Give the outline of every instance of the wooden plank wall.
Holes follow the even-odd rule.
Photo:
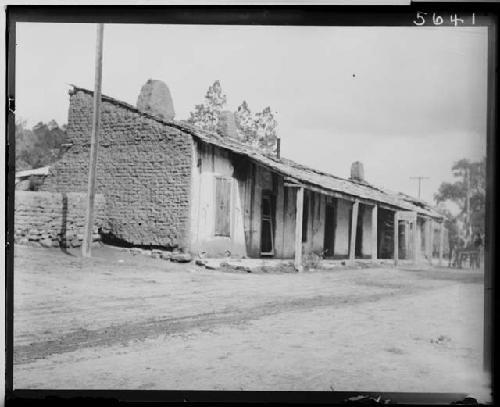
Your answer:
[[[283,231],[284,235],[282,236],[283,244],[283,249],[282,253],[277,254],[283,258],[294,258],[294,247],[295,227],[296,205],[296,188],[284,188],[284,201],[283,224]]]
[[[336,218],[337,218],[335,234],[335,245],[334,249],[335,255],[348,255],[349,243],[349,231],[351,218],[350,215],[350,210],[352,203],[348,201],[342,199],[338,199],[336,209]]]
[[[226,252],[230,252],[234,257],[246,256],[246,248],[244,230],[244,207],[246,195],[246,188],[241,188],[241,181],[234,177],[234,168],[231,161],[230,153],[207,144],[197,142],[192,171],[190,231],[191,251],[196,254],[204,252],[210,257],[217,257],[224,256]],[[216,212],[216,198],[215,194],[217,177],[222,177],[228,179],[231,193],[229,213],[231,236],[216,236],[215,216]]]
[[[365,205],[360,203],[360,208],[362,208],[362,227],[363,227],[361,252],[363,256],[371,256],[372,252],[372,206]]]

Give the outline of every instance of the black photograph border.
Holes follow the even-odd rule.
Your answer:
[[[5,208],[6,224],[5,302],[6,318],[6,365],[5,376],[7,405],[44,404],[52,405],[73,402],[85,403],[98,401],[107,403],[174,402],[245,403],[351,404],[349,398],[361,395],[367,396],[358,404],[382,404],[386,402],[401,404],[446,404],[462,402],[468,393],[426,393],[380,392],[375,389],[324,392],[210,391],[178,390],[171,391],[101,390],[41,390],[13,389],[13,350],[14,226],[15,152],[15,25],[20,22],[155,24],[285,25],[304,26],[414,26],[413,21],[417,12],[429,12],[475,13],[479,25],[488,26],[487,163],[486,178],[485,273],[484,296],[485,309],[484,322],[484,368],[491,373],[493,389],[495,380],[494,369],[494,349],[495,337],[494,328],[496,320],[494,291],[497,260],[496,221],[497,196],[496,179],[498,96],[497,64],[498,46],[498,5],[490,2],[446,3],[419,2],[408,5],[382,6],[291,5],[262,5],[222,6],[202,5],[194,6],[146,5],[95,6],[83,5],[61,6],[21,5],[6,6],[6,88],[5,101],[6,139],[6,204]]]

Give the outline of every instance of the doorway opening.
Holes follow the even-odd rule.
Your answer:
[[[261,213],[261,256],[274,256],[274,228],[275,208],[274,197],[272,193],[268,192],[263,192],[262,198]]]
[[[326,258],[333,258],[334,256],[335,235],[336,223],[336,209],[334,203],[326,203],[325,210],[325,223],[324,242],[323,249],[324,247],[324,252],[323,256]]]

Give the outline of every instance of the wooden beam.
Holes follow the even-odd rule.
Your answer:
[[[284,185],[284,187],[297,188],[304,188],[305,186],[306,185],[300,184],[285,182]]]
[[[101,88],[102,80],[102,67],[103,45],[103,34],[104,24],[97,24],[96,54],[95,67],[95,88],[94,93],[93,116],[92,129],[90,147],[90,157],[88,179],[88,196],[86,216],[85,232],[83,237],[82,252],[82,257],[91,257],[91,252],[92,238],[95,218],[94,209],[96,182],[97,153],[98,147],[98,138],[100,119]]]
[[[303,186],[297,189],[296,202],[296,217],[295,240],[295,263],[294,261],[295,269],[299,272],[303,270],[302,259],[302,228],[303,210],[304,190]]]
[[[334,191],[313,186],[308,184],[306,185],[295,179],[290,177],[284,177],[284,187],[302,187],[311,191],[319,193],[328,196],[353,202],[357,200],[361,203],[365,204],[370,206],[375,204],[380,207],[386,209],[390,210],[394,210],[398,207],[393,206],[373,200],[366,199]]]
[[[394,232],[394,237],[393,241],[394,245],[393,256],[395,265],[398,265],[399,255],[399,226],[398,228],[399,222],[399,215],[398,211],[395,211],[394,214],[394,228],[393,226]]]
[[[443,256],[444,237],[444,222],[441,222],[440,225],[440,233],[439,238],[440,236],[439,245],[439,266],[442,266]]]
[[[351,235],[349,247],[349,258],[350,262],[354,262],[355,258],[355,244],[356,240],[357,222],[359,207],[359,201],[355,200],[353,204],[352,210],[351,223]]]
[[[378,206],[374,205],[372,209],[372,229],[371,244],[372,256],[372,260],[376,260],[378,255],[377,245],[378,235]]]

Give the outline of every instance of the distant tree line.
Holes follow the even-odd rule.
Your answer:
[[[441,211],[446,217],[445,225],[448,229],[450,246],[454,246],[464,244],[470,244],[479,233],[484,243],[485,219],[486,185],[486,157],[481,160],[476,162],[465,159],[458,160],[452,167],[452,173],[456,180],[452,183],[448,182],[443,182],[440,186],[438,191],[434,196],[436,203],[453,202],[458,206],[459,210],[458,214],[454,215],[448,210],[442,208]]]
[[[203,103],[196,105],[187,122],[204,130],[216,132],[223,135],[231,134],[244,143],[270,153],[275,152],[277,137],[277,122],[270,106],[266,107],[260,112],[252,113],[246,101],[242,102],[234,113],[223,110],[227,102],[227,96],[223,93],[220,81],[216,80],[208,89]],[[16,121],[15,133],[16,145],[16,171],[39,168],[49,165],[60,159],[65,150],[64,145],[68,142],[66,125],[59,126],[55,120],[46,123],[40,122],[31,128],[26,125],[26,120],[20,119]]]
[[[20,119],[16,121],[15,132],[15,155],[16,171],[39,168],[52,164],[60,158],[64,152],[64,144],[68,142],[66,124],[61,127],[53,120],[48,123],[40,122],[30,129],[27,126],[25,120]]]

